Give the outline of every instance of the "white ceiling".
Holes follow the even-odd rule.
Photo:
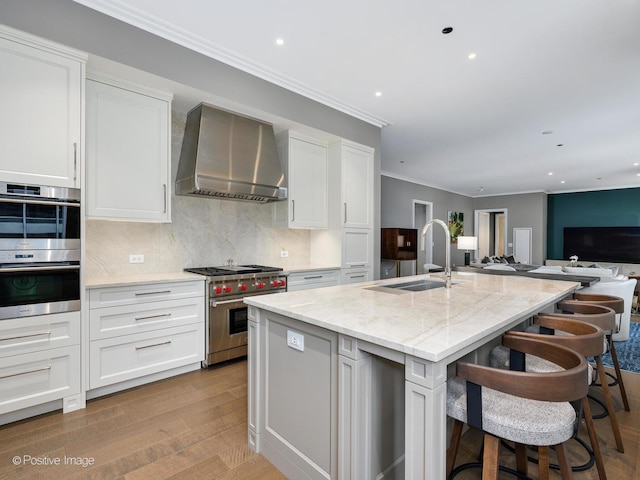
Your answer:
[[[325,0],[313,3],[296,0],[222,0],[75,0],[90,7],[324,103],[382,128],[382,170],[386,173],[472,197],[527,192],[556,192],[633,187],[640,185],[640,0]],[[446,36],[441,29],[451,26],[455,30]],[[276,46],[276,38],[284,38],[284,46]]]

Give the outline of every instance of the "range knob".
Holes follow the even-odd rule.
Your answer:
[[[263,289],[265,286],[264,282],[260,281],[261,282],[258,282],[256,286],[257,286],[258,289]]]
[[[286,286],[286,280],[282,279],[279,282],[279,286],[283,287]]]
[[[217,294],[221,294],[223,290],[221,286],[216,286],[215,289],[215,293]]]
[[[225,293],[231,293],[232,289],[231,286],[224,286],[224,289]]]
[[[277,288],[279,286],[279,282],[278,280],[274,280],[271,282],[271,286],[275,288]]]
[[[243,283],[239,285],[240,292],[241,291],[246,291],[247,289],[247,285]]]

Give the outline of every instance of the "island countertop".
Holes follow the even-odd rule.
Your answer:
[[[415,292],[382,287],[419,279],[444,279],[443,274],[430,274],[321,288],[312,290],[250,297],[244,298],[247,304],[394,350],[433,362],[439,362],[455,352],[495,332],[501,331],[515,321],[533,315],[576,290],[581,283],[515,276],[486,275],[466,272],[453,272],[452,278],[454,283],[451,289],[439,288]]]

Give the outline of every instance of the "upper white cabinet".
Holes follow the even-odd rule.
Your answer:
[[[273,225],[280,227],[315,229],[326,229],[328,225],[328,192],[327,188],[328,164],[328,151],[326,143],[294,132],[285,132],[276,139],[288,185],[288,197],[286,201],[274,202],[273,213]]]
[[[171,95],[152,90],[107,76],[89,73],[86,85],[86,108],[87,216],[92,218],[154,222],[170,222],[170,141]]]
[[[0,63],[2,71],[0,76],[0,171],[2,181],[80,188],[81,169],[83,110],[83,88],[86,54],[0,25]]]
[[[340,150],[342,174],[342,190],[341,194],[343,203],[343,223],[345,227],[372,228],[373,224],[373,156],[374,150],[360,145],[355,145],[344,141],[339,144],[331,147]]]

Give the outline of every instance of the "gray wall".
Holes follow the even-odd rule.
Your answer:
[[[379,251],[379,212],[380,184],[379,180],[381,141],[381,128],[372,125],[222,63],[129,25],[69,0],[3,0],[0,6],[0,23],[51,40],[181,83],[249,107],[375,148],[374,221],[375,233],[375,251]],[[373,274],[378,275],[378,266]]]
[[[448,211],[464,212],[464,235],[473,235],[474,230],[473,219],[473,199],[465,196],[415,183],[386,176],[381,176],[381,228],[411,228],[413,224],[414,213],[413,200],[419,200],[433,203],[433,218],[442,220],[446,222],[448,217]],[[436,227],[433,236],[434,245],[433,252],[433,263],[444,266],[445,262],[444,235],[440,227]],[[451,256],[452,265],[464,265],[464,251],[459,251],[452,245]],[[378,259],[380,255],[378,250]]]
[[[527,194],[473,198],[473,209],[484,209],[503,208],[507,209],[507,231],[508,245],[513,243],[513,228],[532,228],[532,264],[543,265],[546,258],[547,218],[547,193],[531,193]],[[507,246],[507,253],[512,253],[512,246]]]
[[[508,244],[513,242],[513,227],[532,228],[532,259],[534,264],[543,264],[546,257],[546,239],[547,195],[543,193],[538,193],[472,198],[419,184],[386,176],[381,176],[381,227],[411,228],[413,220],[413,199],[420,200],[433,203],[433,217],[446,221],[449,210],[464,212],[464,235],[474,235],[474,209],[485,209],[504,208],[508,211],[507,224]],[[444,265],[444,235],[436,232],[433,238],[435,244],[433,252],[434,263]],[[452,264],[461,266],[464,262],[464,252],[456,250],[455,245],[452,249]],[[512,247],[507,247],[507,252],[512,253]]]

